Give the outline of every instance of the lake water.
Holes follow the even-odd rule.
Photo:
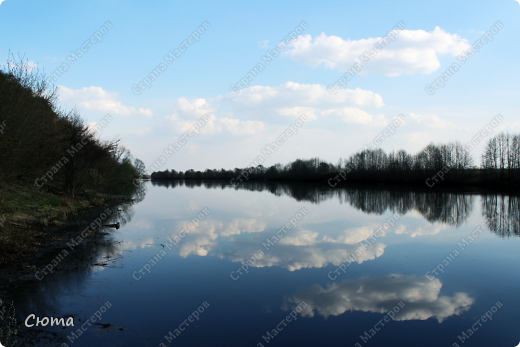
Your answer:
[[[20,321],[32,313],[40,317],[74,317],[75,327],[42,327],[68,335],[64,341],[69,346],[274,346],[516,346],[520,340],[520,275],[519,198],[497,194],[467,191],[405,190],[355,187],[331,190],[327,185],[247,183],[235,188],[224,182],[145,182],[146,194],[143,200],[132,206],[124,206],[114,219],[123,222],[120,230],[111,229],[104,241],[84,242],[62,260],[59,266],[65,268],[11,293]],[[112,324],[108,329],[94,323]]]

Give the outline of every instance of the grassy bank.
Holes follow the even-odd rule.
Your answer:
[[[43,233],[39,230],[44,226],[60,225],[73,218],[80,212],[94,207],[105,206],[107,202],[107,195],[91,191],[87,191],[80,195],[73,198],[69,195],[52,188],[42,189],[26,182],[19,181],[12,183],[0,183],[0,266],[20,260],[29,253],[38,251],[44,240],[50,238],[51,242],[56,235]]]

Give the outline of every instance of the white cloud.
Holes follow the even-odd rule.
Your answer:
[[[327,235],[324,237],[324,241],[329,242],[334,242],[348,244],[354,244],[359,243],[370,238],[374,236],[377,228],[367,227],[360,227],[358,228],[353,228],[345,230],[339,235],[331,236]],[[379,237],[383,237],[386,233],[384,231],[379,234]]]
[[[237,218],[225,223],[220,221],[210,220],[207,219],[200,222],[199,226],[188,229],[190,234],[195,235],[195,234],[200,235],[207,236],[211,239],[214,240],[221,236],[226,237],[243,233],[256,233],[264,231],[266,226],[265,222],[251,218]],[[191,221],[179,221],[176,230],[182,230]],[[175,235],[172,235],[173,238]]]
[[[383,107],[384,103],[381,96],[371,91],[359,89],[341,89],[335,94],[330,94],[325,86],[317,84],[301,84],[293,82],[288,82],[277,87],[261,86],[252,86],[242,90],[240,94],[235,95],[231,93],[219,99],[223,102],[229,104],[235,114],[244,114],[261,119],[287,117],[295,120],[303,114],[307,115],[309,119],[315,120],[328,115],[334,115],[345,122],[356,124],[385,125],[384,115],[373,116],[366,112],[351,106]]]
[[[200,222],[198,227],[194,225],[192,228],[186,228],[187,231],[179,243],[179,256],[186,257],[190,255],[207,256],[209,252],[219,246],[217,239],[220,237],[228,237],[245,233],[258,233],[265,230],[266,224],[262,221],[252,219],[236,218],[227,223],[206,219]],[[179,221],[175,230],[182,230],[191,221]],[[170,235],[173,240],[180,235],[178,231]]]
[[[363,106],[382,107],[384,104],[381,96],[371,91],[356,89],[344,89],[340,90],[334,95],[330,93],[325,86],[317,84],[301,84],[294,82],[287,82],[277,87],[261,86],[252,86],[244,89],[238,94],[230,93],[222,100],[239,109],[247,109],[260,107],[268,105],[269,107],[274,109],[298,106],[309,106],[313,107],[324,106]]]
[[[329,93],[325,86],[317,84],[301,84],[293,82],[288,82],[277,87],[261,86],[252,86],[243,90],[237,95],[230,93],[224,96],[219,96],[211,101],[203,98],[189,100],[183,97],[179,98],[171,115],[166,117],[177,132],[182,133],[192,128],[197,120],[206,115],[209,119],[199,132],[203,134],[215,134],[225,132],[238,136],[250,136],[266,130],[264,120],[277,122],[281,119],[296,119],[305,114],[310,120],[317,120],[321,118],[336,119],[349,124],[359,124],[380,127],[388,124],[383,114],[374,115],[353,106],[381,107],[385,105],[381,96],[371,91],[359,89],[343,89],[334,94]],[[230,107],[225,117],[219,117],[214,114],[223,111],[226,107]],[[242,120],[243,117],[253,118],[253,120]]]
[[[438,55],[443,54],[458,55],[471,47],[466,39],[461,38],[458,34],[449,34],[437,26],[433,31],[427,32],[423,30],[402,30],[397,36],[395,42],[390,42],[365,65],[360,73],[375,73],[390,76],[397,76],[407,74],[429,74],[437,70],[440,66]],[[340,37],[334,36],[326,36],[323,32],[320,36],[313,38],[309,35],[300,36],[289,45],[290,49],[283,53],[295,62],[313,67],[317,67],[322,64],[327,68],[338,69],[345,72],[351,68],[367,50],[372,49],[382,38],[372,38],[356,40],[344,40]]]
[[[304,246],[313,245],[318,243],[317,236],[318,238],[319,233],[308,230],[299,230],[298,232],[290,235],[286,236],[279,241],[280,244],[283,244],[295,246]]]
[[[346,107],[344,108],[333,109],[327,110],[322,112],[323,115],[334,115],[343,120],[344,122],[352,124],[359,124],[384,127],[387,123],[383,114],[372,115],[362,110],[356,108],[350,107]]]
[[[176,108],[171,116],[165,117],[172,122],[177,131],[183,133],[189,131],[196,123],[195,118],[199,119],[206,114],[209,120],[201,127],[200,134],[214,134],[226,131],[234,135],[239,136],[253,135],[264,130],[266,126],[260,121],[245,121],[226,117],[218,118],[211,112],[216,112],[216,107],[212,106],[206,99],[195,99],[190,101],[183,97],[177,100]]]
[[[218,231],[223,229],[224,224],[219,221],[214,221],[206,219],[200,222],[199,226],[195,226],[191,228],[186,228],[187,232],[185,234],[184,238],[180,240],[178,251],[180,256],[185,257],[190,255],[207,256],[210,250],[218,247],[218,243],[216,240],[219,235]],[[179,230],[182,230],[190,221],[177,222],[176,232],[171,234],[171,238],[174,239],[179,237]]]
[[[184,117],[192,117],[199,118],[206,114],[213,113],[215,112],[215,108],[208,103],[204,98],[195,99],[190,101],[183,97],[180,97],[177,101],[175,110],[171,117],[173,118]]]
[[[444,120],[435,115],[417,115],[413,113],[410,113],[410,118],[416,122],[424,125],[428,127],[443,130],[455,130],[459,128],[450,121]]]
[[[241,121],[237,119],[221,118],[219,121],[227,131],[237,136],[252,135],[256,133],[265,129],[265,127],[263,123],[259,121]]]
[[[407,234],[411,236],[412,238],[418,236],[427,236],[436,235],[440,232],[449,228],[447,228],[440,225],[431,225],[423,227],[417,227],[409,229],[404,225],[402,225],[396,230],[396,234]]]
[[[222,132],[222,125],[218,124],[218,120],[216,116],[212,114],[208,115],[208,120],[200,129],[200,134],[214,134]],[[170,118],[177,132],[182,133],[186,133],[195,126],[198,122],[191,120],[184,120],[178,119],[176,116],[166,117]]]
[[[372,260],[383,255],[386,245],[379,243],[373,243],[368,245],[354,244],[344,244],[336,241],[326,240],[316,232],[308,230],[299,230],[283,237],[278,244],[267,252],[251,266],[256,267],[267,267],[278,266],[291,271],[299,270],[303,268],[321,268],[330,264],[339,265],[351,258],[355,258],[355,262],[360,264],[366,261]],[[212,249],[217,257],[228,259],[233,262],[242,263],[250,259],[252,254],[258,252],[258,243],[265,242],[266,236],[270,235],[271,230],[266,230],[266,222],[253,218],[236,218],[228,222],[209,219],[202,220],[199,225],[189,228],[177,246],[180,256],[185,257],[190,255],[207,256]],[[178,230],[182,230],[188,223],[187,220],[178,222],[174,228],[175,232],[170,235],[173,240],[178,236]],[[231,246],[222,251],[216,251],[222,247],[218,244],[223,240],[232,241]],[[235,235],[251,234],[251,237],[234,240]]]
[[[225,237],[233,235],[237,235],[243,233],[253,233],[260,232],[264,231],[266,227],[266,223],[262,221],[251,218],[250,219],[239,218],[231,220],[228,224],[220,234],[221,236]]]
[[[114,114],[125,116],[140,115],[146,117],[152,117],[152,111],[149,109],[130,107],[122,105],[121,102],[115,101],[119,94],[107,92],[100,87],[92,86],[77,90],[74,90],[60,85],[60,100],[62,101],[90,111]]]
[[[358,244],[356,245],[347,245],[335,243],[325,243],[315,244],[315,234],[307,230],[290,237],[286,236],[278,242],[277,246],[272,248],[254,263],[253,267],[267,267],[278,266],[286,269],[290,271],[295,271],[304,268],[321,268],[330,264],[339,265],[351,257],[354,257],[356,262],[360,264],[366,261],[374,259],[383,255],[386,245],[379,243],[371,244],[367,246]],[[242,263],[247,261],[258,249],[258,244],[242,242],[234,242],[231,249],[223,252],[218,256],[229,259],[230,261]]]
[[[306,115],[308,120],[317,120],[318,116],[316,115],[317,111],[317,109],[313,107],[308,107],[295,106],[291,107],[285,107],[279,108],[274,111],[280,115],[288,117],[294,119],[298,119],[301,115],[305,114]]]
[[[287,309],[294,304],[304,302],[308,305],[302,310],[301,315],[311,317],[316,313],[325,317],[331,316],[337,316],[348,311],[358,311],[378,313],[385,313],[389,312],[402,301],[404,307],[395,315],[394,319],[399,321],[410,320],[425,320],[433,316],[440,322],[453,315],[459,315],[470,308],[475,300],[466,293],[456,293],[452,296],[439,296],[442,284],[437,278],[430,281],[425,277],[408,276],[394,274],[378,278],[369,278],[365,277],[354,280],[347,280],[340,283],[333,283],[326,288],[316,285],[299,291],[289,296],[283,308]]]

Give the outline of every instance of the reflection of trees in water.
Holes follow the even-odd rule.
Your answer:
[[[152,185],[170,187],[185,186],[191,188],[203,186],[207,188],[229,188],[253,191],[268,191],[276,196],[288,195],[298,201],[304,201],[317,204],[337,197],[340,203],[348,203],[353,207],[366,213],[380,215],[388,211],[404,214],[415,210],[431,223],[439,222],[458,227],[468,220],[473,208],[474,194],[461,192],[430,190],[408,190],[392,188],[379,188],[353,187],[331,188],[326,185],[311,183],[288,183],[255,181],[243,183],[235,187],[227,181],[193,181],[170,180],[166,181],[152,181]],[[482,196],[483,202],[483,213],[488,222],[489,229],[502,236],[520,235],[520,204],[518,196],[494,195],[487,194]]]
[[[121,226],[123,226],[130,222],[133,217],[135,213],[133,207],[134,203],[130,202],[131,203],[123,203],[112,209],[112,212],[110,216],[107,220],[107,223],[112,224],[119,222]]]
[[[349,204],[355,208],[369,214],[383,214],[389,207],[393,212],[394,208],[392,202],[399,201],[391,199],[390,192],[385,190],[365,190],[348,188],[350,189],[343,189],[343,201]]]
[[[436,192],[434,193],[420,193],[415,201],[415,209],[427,220],[432,223],[435,222],[441,222],[457,227],[463,224],[469,217],[472,211],[474,198],[471,194],[444,192]]]
[[[330,188],[326,185],[307,183],[287,183],[255,181],[243,183],[235,187],[226,181],[198,181],[190,180],[186,181],[166,180],[164,181],[152,181],[152,185],[169,187],[186,186],[191,188],[202,186],[209,188],[230,188],[254,191],[262,191],[266,190],[277,196],[287,195],[300,202],[304,201],[318,204],[330,199],[337,198],[340,203],[348,203],[355,208],[369,214],[376,214],[380,215],[388,211],[397,212],[405,214],[412,210],[418,211],[425,219],[432,223],[439,222],[455,226],[459,226],[467,220],[472,210],[473,202],[472,194],[440,191],[413,191],[398,189],[390,189],[355,187]]]
[[[118,256],[122,255],[123,250],[120,244],[114,241],[110,233],[113,229],[109,227],[103,227],[100,231],[108,234],[85,240],[71,250],[69,247],[65,248],[68,253],[53,270],[53,274],[48,274],[41,281],[25,284],[22,288],[17,288],[10,298],[15,301],[15,306],[18,318],[23,321],[29,315],[33,313],[38,317],[56,317],[62,314],[74,315],[79,312],[64,312],[67,308],[62,306],[61,302],[64,296],[72,292],[82,292],[94,270],[91,264],[108,263],[110,265],[111,260]],[[110,208],[112,212],[102,223],[106,225],[119,222],[122,226],[131,221],[134,214],[133,206],[144,199],[146,191],[145,185],[143,184],[135,188],[131,201],[126,201]],[[39,258],[36,265],[39,270],[38,277],[42,278],[41,268],[52,263],[64,249],[60,249],[49,253]],[[70,229],[80,232],[95,219],[100,216],[96,212],[81,218],[85,223]],[[90,316],[93,312],[85,312],[85,316]]]
[[[66,247],[68,253],[53,271],[53,273],[46,276],[40,281],[26,284],[16,290],[16,292],[11,299],[15,301],[16,312],[19,319],[24,321],[27,316],[33,313],[38,317],[55,317],[66,314],[71,317],[79,312],[68,312],[66,307],[62,306],[63,297],[68,294],[81,292],[94,271],[90,264],[106,262],[115,257],[122,254],[122,246],[118,243],[114,242],[109,235],[101,239],[84,241],[72,250]],[[62,250],[58,250],[41,258],[39,268],[51,263]],[[85,316],[89,317],[93,312],[85,312]],[[42,272],[38,272],[38,277],[42,278]]]
[[[185,181],[173,180],[152,180],[151,182],[153,186],[157,186],[169,188],[175,188],[179,186],[182,187],[184,186]]]
[[[518,196],[511,196],[495,194],[490,194],[482,196],[482,206],[483,214],[490,230],[502,237],[520,236],[520,200]]]
[[[322,186],[299,184],[276,184],[274,185],[268,185],[265,189],[269,191],[273,194],[277,196],[281,196],[285,195],[289,196],[293,198],[298,202],[305,201],[310,202],[314,204],[318,204],[338,196],[338,192],[334,190],[327,189]],[[248,189],[246,185],[243,189]]]
[[[473,204],[473,196],[469,194],[450,192],[434,191],[426,192],[395,190],[375,190],[353,189],[345,189],[344,197],[344,201],[350,203],[353,207],[366,213],[382,214],[389,210],[395,213],[405,214],[412,210],[419,212],[423,217],[431,223],[439,222],[454,226],[459,226],[466,221],[471,213]]]
[[[142,202],[140,201],[144,200],[146,193],[146,186],[145,182],[141,181],[134,181],[134,183],[138,183],[138,185],[134,185],[135,188],[134,189],[132,195],[132,197],[135,203]]]
[[[138,186],[136,186],[131,197],[133,199],[129,201],[124,201],[117,206],[111,209],[112,211],[111,215],[107,219],[104,223],[113,224],[119,222],[122,227],[129,222],[130,222],[135,213],[132,206],[144,200],[146,193],[146,185],[141,181]]]
[[[229,188],[239,190],[258,191],[260,192],[266,190],[277,196],[289,195],[298,201],[306,201],[314,203],[320,203],[338,195],[337,191],[314,185],[297,183],[291,184],[271,182],[254,181],[241,184],[237,186],[233,186],[227,181],[210,180],[206,181],[189,180],[185,181],[179,180],[152,180],[152,185],[170,188],[185,187],[191,188],[204,186],[209,189],[219,189]]]

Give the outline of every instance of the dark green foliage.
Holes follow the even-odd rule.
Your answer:
[[[119,144],[119,140],[107,141],[97,139],[76,111],[66,113],[57,107],[57,89],[48,85],[43,74],[36,69],[32,69],[26,61],[15,62],[14,59],[8,61],[6,70],[0,70],[0,126],[2,126],[0,136],[0,180],[5,181],[20,179],[34,181],[38,187],[51,186],[73,196],[86,189],[109,190],[121,185],[130,185],[133,179],[143,176],[144,164],[138,159],[133,159],[129,151]]]

